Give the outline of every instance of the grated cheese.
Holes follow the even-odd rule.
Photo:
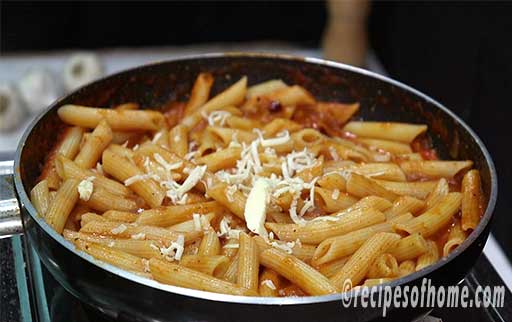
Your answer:
[[[273,290],[276,290],[276,287],[272,281],[273,280],[263,280],[261,283],[261,285],[267,286],[269,288]]]
[[[97,173],[102,174],[100,175],[104,175],[104,172],[101,164],[98,162],[96,165],[96,169]]]
[[[223,248],[228,249],[237,249],[239,248],[239,244],[227,244],[223,246]]]
[[[333,146],[330,146],[329,149],[330,154],[333,160],[335,161],[339,161],[340,159],[340,158],[336,150]]]
[[[111,232],[111,233],[115,235],[123,233],[125,230],[126,232],[127,226],[125,224],[121,224],[117,227],[112,229]]]
[[[145,233],[139,233],[137,234],[131,235],[131,239],[142,240],[144,240],[146,236]]]
[[[332,199],[337,200],[338,200],[338,199],[340,195],[340,190],[338,189],[334,189],[332,192],[332,196],[331,194]]]
[[[191,216],[193,217],[194,230],[197,231],[201,231],[202,229],[201,221],[200,218],[200,214],[195,213]]]
[[[77,189],[79,193],[79,197],[81,200],[88,201],[90,198],[93,192],[94,187],[93,184],[93,180],[95,179],[94,175],[89,177],[81,181],[78,186]]]
[[[159,248],[159,249],[161,253],[167,260],[172,261],[177,260],[177,261],[181,260],[184,250],[184,235],[179,234],[177,238],[176,242],[171,242],[170,246],[166,248],[166,247]]]
[[[230,202],[234,202],[234,197],[233,199],[234,192],[235,194],[237,190],[237,186],[233,185],[231,185],[227,187],[226,192],[226,196],[228,201]]]
[[[152,143],[156,143],[161,137],[163,134],[163,132],[157,132],[154,136],[152,140]]]
[[[280,145],[287,143],[290,139],[290,135],[288,131],[286,130],[283,131],[277,134],[275,138],[264,139],[262,131],[258,129],[254,129],[253,131],[258,135],[260,143],[262,147],[268,147]]]
[[[206,113],[202,114],[203,118],[204,116],[208,122],[209,126],[214,126],[217,124],[221,125],[219,126],[224,126],[225,122],[226,122],[227,118],[231,116],[231,112],[225,111],[220,110],[218,111],[213,111],[209,114],[207,115]]]

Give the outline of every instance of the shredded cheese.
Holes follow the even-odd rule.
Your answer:
[[[206,118],[210,126],[214,126],[217,124],[221,125],[219,126],[224,126],[225,122],[226,122],[227,118],[231,116],[231,112],[225,111],[220,110],[218,111],[213,111],[208,114],[209,115],[203,114],[202,116]]]
[[[268,280],[263,280],[261,283],[262,286],[265,286],[271,289],[272,290],[276,290],[276,287],[272,281],[267,279]]]
[[[81,200],[88,201],[90,198],[93,192],[94,187],[93,184],[93,180],[95,179],[94,175],[89,177],[81,181],[78,186],[77,189],[79,193],[79,197]]]
[[[145,233],[139,233],[137,234],[131,235],[131,239],[142,240],[144,240],[146,236]]]
[[[125,230],[126,232],[127,226],[124,224],[120,224],[119,226],[112,229],[111,232],[111,233],[115,235],[123,233]]]
[[[334,189],[332,192],[332,196],[331,194],[332,199],[337,200],[338,200],[338,199],[340,195],[340,190],[338,189]]]
[[[166,247],[159,248],[159,249],[161,253],[167,260],[172,261],[177,260],[177,261],[181,260],[184,250],[184,235],[179,235],[176,241],[171,242],[170,246],[166,248]]]

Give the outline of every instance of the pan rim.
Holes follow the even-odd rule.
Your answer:
[[[63,100],[76,93],[105,80],[141,70],[152,68],[169,63],[183,62],[200,59],[239,58],[271,59],[289,61],[297,61],[349,71],[382,81],[405,90],[435,106],[463,127],[475,141],[481,150],[490,171],[491,189],[486,211],[477,227],[455,251],[435,263],[410,275],[381,285],[393,287],[406,284],[423,278],[432,272],[449,263],[470,246],[486,228],[489,224],[496,204],[498,187],[496,170],[492,159],[485,145],[475,132],[461,119],[442,104],[429,96],[401,82],[365,69],[318,58],[304,57],[282,54],[235,52],[227,53],[213,53],[185,56],[172,59],[153,62],[135,67],[112,74],[95,81],[60,98],[39,114],[28,126],[21,139],[16,152],[14,163],[14,183],[21,204],[41,229],[69,251],[101,269],[105,270],[110,273],[139,284],[179,295],[200,299],[237,304],[270,305],[296,305],[324,303],[340,300],[344,297],[354,298],[358,294],[353,291],[328,295],[316,296],[272,298],[266,297],[253,297],[222,294],[186,288],[164,284],[148,279],[106,263],[97,260],[84,252],[76,250],[73,244],[56,232],[37,214],[23,185],[19,169],[25,143],[32,130],[49,111],[61,105]]]

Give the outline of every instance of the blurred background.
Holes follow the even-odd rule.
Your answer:
[[[511,171],[509,151],[511,111],[509,96],[512,91],[512,45],[509,40],[512,29],[512,4],[505,2],[496,3],[460,2],[398,2],[342,0],[306,2],[165,2],[20,2],[0,1],[0,144],[0,159],[10,158],[25,125],[34,115],[55,98],[75,87],[106,74],[151,61],[204,52],[235,51],[275,52],[326,58],[370,69],[390,76],[419,89],[437,99],[465,119],[484,141],[494,158],[500,179],[500,192],[493,230],[494,235],[507,255],[512,257]],[[16,94],[18,98],[7,102],[1,98],[7,96]],[[7,107],[15,103],[20,107],[13,111]]]

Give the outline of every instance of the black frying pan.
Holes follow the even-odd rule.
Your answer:
[[[36,249],[44,264],[55,278],[71,293],[83,301],[117,319],[131,321],[272,321],[321,321],[367,321],[380,317],[381,309],[343,308],[340,294],[324,296],[296,298],[276,298],[242,297],[205,292],[160,284],[95,260],[89,255],[76,251],[74,247],[38,217],[29,200],[28,193],[35,183],[46,157],[64,126],[57,116],[57,107],[66,104],[109,107],[125,102],[139,102],[143,108],[154,108],[170,101],[185,100],[198,73],[208,71],[215,75],[214,92],[218,92],[246,74],[251,84],[278,77],[290,84],[301,84],[321,100],[348,102],[358,101],[362,105],[358,117],[367,120],[412,122],[429,124],[428,134],[438,148],[442,158],[472,159],[481,173],[482,186],[486,200],[486,211],[478,227],[452,254],[429,267],[388,284],[392,286],[420,284],[423,277],[429,277],[435,285],[453,285],[462,279],[478,258],[486,241],[497,195],[497,179],[493,163],[484,145],[472,130],[459,118],[439,103],[412,88],[390,79],[361,69],[317,59],[255,54],[212,54],[152,64],[116,74],[95,82],[62,98],[37,117],[27,129],[16,152],[14,175],[2,179],[14,178],[14,191],[17,197],[0,203],[0,229],[16,232],[20,227],[16,218],[16,207],[19,202],[25,237]],[[387,312],[391,321],[406,320],[423,315],[429,309],[410,309]],[[0,199],[9,199],[9,182],[2,180]]]

